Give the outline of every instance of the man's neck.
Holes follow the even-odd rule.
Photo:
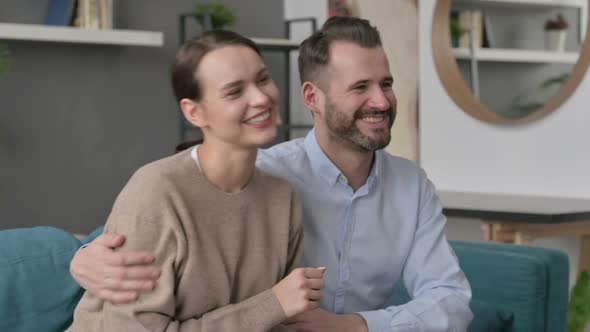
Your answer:
[[[360,151],[360,150],[331,138],[327,135],[321,135],[316,132],[316,138],[321,149],[332,162],[344,175],[347,179],[349,185],[355,192],[366,183],[372,167],[375,152],[371,151]]]

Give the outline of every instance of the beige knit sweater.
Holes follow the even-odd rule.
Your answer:
[[[116,200],[105,229],[125,235],[127,240],[121,250],[146,250],[155,253],[157,263],[162,269],[162,274],[154,291],[142,294],[136,303],[116,305],[101,301],[86,292],[75,311],[73,330],[86,332],[99,331],[251,331],[284,330],[278,325],[287,317],[270,289],[296,266],[302,252],[303,236],[300,205],[294,191],[287,182],[257,170],[242,192],[230,194],[217,190],[202,174],[187,150],[143,167],[134,174]]]

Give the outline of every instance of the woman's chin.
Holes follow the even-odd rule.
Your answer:
[[[259,146],[263,145],[267,145],[273,143],[276,139],[278,135],[278,131],[276,127],[275,126],[274,130],[270,130],[259,138],[258,143]]]

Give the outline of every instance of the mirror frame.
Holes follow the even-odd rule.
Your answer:
[[[475,97],[461,74],[452,49],[450,31],[449,31],[451,4],[452,0],[437,0],[434,11],[431,38],[431,45],[435,67],[440,80],[446,92],[459,108],[468,114],[480,120],[497,124],[520,124],[530,122],[541,118],[556,110],[570,97],[580,84],[586,73],[590,63],[590,15],[588,15],[588,22],[585,37],[581,47],[578,59],[569,77],[554,96],[549,99],[542,107],[521,118],[511,118],[503,116],[490,110]]]

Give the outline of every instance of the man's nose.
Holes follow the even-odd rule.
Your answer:
[[[390,109],[391,105],[389,99],[386,97],[385,92],[379,87],[375,87],[377,88],[372,89],[368,105],[371,109],[384,110]]]

